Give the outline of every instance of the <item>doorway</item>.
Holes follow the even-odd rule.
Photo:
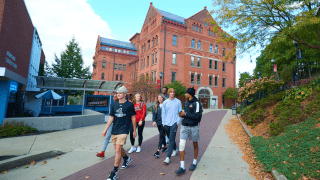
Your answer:
[[[201,106],[205,109],[208,109],[210,104],[210,94],[209,90],[205,89],[201,89],[199,93],[199,102],[203,105]]]

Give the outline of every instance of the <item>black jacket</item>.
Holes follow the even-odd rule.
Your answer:
[[[162,125],[162,120],[161,113],[162,109],[160,108],[160,104],[157,108],[157,113],[155,109],[153,112],[153,114],[152,118],[153,122],[156,122],[158,126],[159,125]]]
[[[194,97],[191,101],[187,100],[185,103],[185,107],[184,110],[186,114],[187,115],[183,116],[182,125],[185,126],[197,126],[199,121],[200,116],[201,118],[200,105],[196,97]]]

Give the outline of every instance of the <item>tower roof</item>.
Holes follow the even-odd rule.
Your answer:
[[[182,17],[168,12],[161,10],[156,8],[158,12],[162,14],[164,17],[166,19],[176,22],[176,23],[185,24],[184,21],[185,18]]]
[[[104,37],[100,37],[101,41],[101,44],[109,46],[121,48],[126,49],[137,51],[137,50],[134,44],[133,43],[125,42],[117,40],[105,38]]]

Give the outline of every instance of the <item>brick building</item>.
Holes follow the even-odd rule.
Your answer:
[[[107,39],[99,36],[98,38],[94,60],[93,79],[101,79],[103,75],[106,80],[113,80],[124,81],[129,83],[137,79],[142,75],[148,75],[153,77],[154,83],[159,77],[159,72],[164,73],[160,84],[165,84],[170,83],[175,80],[181,81],[187,88],[192,87],[196,88],[196,96],[203,105],[204,108],[221,108],[223,102],[225,106],[231,106],[232,102],[223,100],[223,92],[229,87],[236,88],[236,63],[233,59],[226,61],[224,56],[232,50],[233,44],[227,45],[221,43],[217,43],[216,33],[213,32],[213,25],[207,22],[213,20],[206,7],[202,10],[189,18],[184,18],[176,15],[156,8],[151,3],[140,33],[136,33],[130,40],[130,43]],[[107,40],[117,42],[113,44],[103,42]],[[115,73],[110,74],[113,68]],[[101,45],[106,45],[107,50]],[[128,52],[122,54],[122,50]],[[125,64],[125,70],[122,68]],[[106,79],[106,72],[108,78]]]

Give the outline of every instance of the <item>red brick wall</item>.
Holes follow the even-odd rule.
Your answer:
[[[23,0],[7,0],[6,2],[5,0],[2,22],[1,30],[0,35],[0,61],[1,67],[4,67],[20,75],[25,78],[29,77],[28,76],[28,69],[30,61],[31,50],[33,37],[33,32],[34,28]],[[15,61],[11,60],[17,65],[17,70],[12,66],[6,62],[6,54],[8,50],[15,58]]]
[[[1,34],[1,29],[3,16],[5,1],[6,0],[0,0],[0,32]]]

